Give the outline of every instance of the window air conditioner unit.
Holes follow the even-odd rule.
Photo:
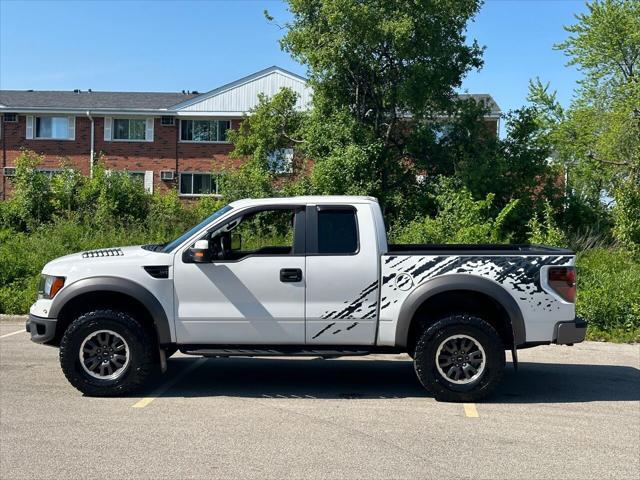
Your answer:
[[[165,181],[169,181],[174,180],[175,175],[173,170],[164,170],[162,171],[161,172],[161,180]]]

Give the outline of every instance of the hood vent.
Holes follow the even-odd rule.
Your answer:
[[[123,256],[124,254],[121,249],[117,248],[118,249],[105,249],[88,251],[82,253],[82,258],[89,258],[108,257]]]

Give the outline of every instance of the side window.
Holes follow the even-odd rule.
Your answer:
[[[290,254],[293,248],[294,228],[294,211],[287,209],[278,209],[274,210],[266,210],[253,213],[245,216],[240,224],[234,231],[241,235],[242,242],[241,249],[247,252],[256,253],[260,252],[274,254]]]
[[[323,209],[318,211],[318,253],[327,255],[336,254],[352,254],[357,252],[358,248],[358,237],[356,216],[356,212],[351,209]]]
[[[234,219],[214,234],[210,243],[214,259],[223,260],[238,260],[250,255],[290,255],[294,252],[295,209],[268,209],[250,213],[240,218]]]

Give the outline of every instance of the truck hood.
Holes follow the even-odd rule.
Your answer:
[[[99,268],[107,264],[111,265],[115,264],[122,265],[138,265],[142,266],[146,265],[150,262],[154,264],[167,264],[171,261],[169,255],[144,249],[141,245],[137,246],[117,247],[83,251],[56,258],[45,265],[42,272],[45,274],[65,276],[70,273],[94,267]]]

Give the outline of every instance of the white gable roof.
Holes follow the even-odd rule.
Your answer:
[[[275,66],[273,66],[255,73],[173,106],[169,110],[174,111],[179,115],[201,115],[240,116],[246,113],[258,104],[258,94],[261,93],[269,97],[277,93],[283,88],[289,88],[298,94],[297,108],[304,109],[309,107],[311,100],[311,89],[307,84],[305,78]]]

